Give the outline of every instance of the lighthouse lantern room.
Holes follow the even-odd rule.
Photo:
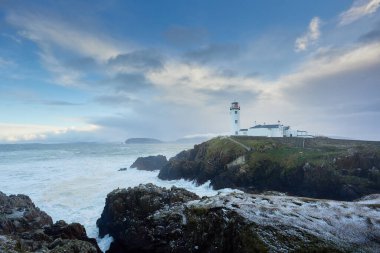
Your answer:
[[[232,135],[239,135],[240,125],[240,106],[238,102],[232,102],[230,108],[230,114],[232,130]]]

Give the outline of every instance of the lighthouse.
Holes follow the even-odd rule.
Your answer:
[[[230,112],[231,128],[232,126],[231,133],[233,135],[237,135],[239,134],[240,126],[240,106],[238,102],[232,102],[230,108]]]

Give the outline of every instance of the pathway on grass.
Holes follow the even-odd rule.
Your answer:
[[[250,147],[249,147],[242,143],[230,137],[227,137],[228,139],[235,143],[239,145],[248,151],[252,151],[253,149]]]

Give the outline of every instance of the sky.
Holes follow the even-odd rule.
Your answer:
[[[221,0],[101,1],[79,0],[34,1],[0,0],[0,143],[98,141],[113,142],[135,137],[148,137],[170,140],[186,137],[209,136],[230,133],[229,107],[231,102],[239,100],[241,107],[241,128],[247,128],[260,123],[275,123],[279,121],[295,129],[306,130],[319,135],[380,141],[380,0],[323,0],[315,1],[293,0]]]

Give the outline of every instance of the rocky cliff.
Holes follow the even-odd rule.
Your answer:
[[[186,190],[177,188],[167,189],[149,184],[127,189],[119,189],[108,194],[105,207],[101,217],[97,223],[99,227],[101,237],[108,233],[115,238],[108,252],[225,252],[233,253],[256,252],[376,252],[380,247],[380,214],[379,210],[380,202],[380,195],[370,196],[358,202],[341,202],[292,197],[280,195],[258,195],[242,193],[235,193],[200,198]]]
[[[8,196],[0,191],[0,252],[14,253],[17,252],[46,252],[59,253],[63,252],[70,253],[101,253],[95,239],[88,238],[84,227],[80,224],[76,223],[68,224],[63,221],[58,221],[54,225],[50,216],[36,207],[28,196],[24,195],[12,195]]]
[[[195,146],[190,150],[182,152],[170,159],[168,164],[162,168],[159,174],[159,178],[172,180],[182,178],[202,184],[209,180],[214,189],[228,188],[238,188],[248,192],[260,192],[270,190],[280,191],[295,195],[319,198],[325,198],[341,200],[352,200],[369,194],[380,193],[380,142],[350,141],[321,138],[310,139],[288,138],[241,137],[219,137]]]
[[[168,162],[165,156],[161,155],[156,155],[158,156],[153,156],[141,157],[137,158],[135,162],[131,165],[131,168],[136,168],[139,170],[146,170],[148,171],[161,170]]]

